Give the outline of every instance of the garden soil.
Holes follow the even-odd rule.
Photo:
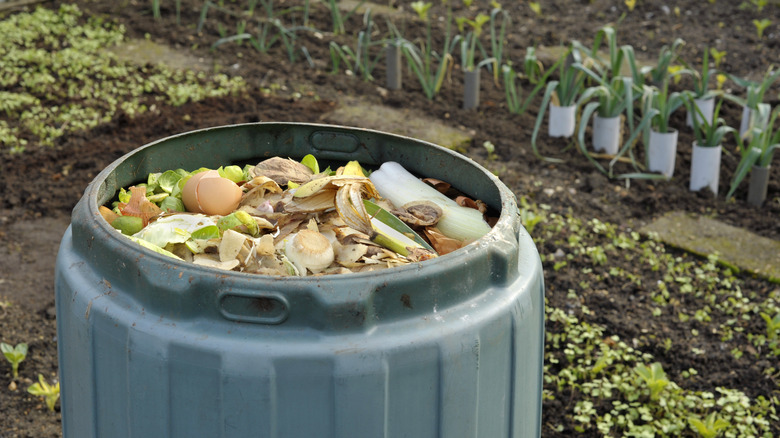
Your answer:
[[[723,199],[739,157],[732,147],[724,156],[719,195],[688,190],[692,135],[684,126],[684,112],[675,113],[670,124],[681,132],[674,178],[668,181],[607,179],[568,140],[547,138],[545,122],[539,145],[544,154],[564,159],[555,165],[536,159],[529,144],[540,99],[536,99],[522,116],[508,114],[502,91],[487,73],[482,75],[482,102],[478,110],[462,110],[462,79],[457,65],[434,100],[426,99],[411,72],[405,71],[403,90],[385,90],[383,62],[377,65],[372,83],[343,73],[331,75],[328,48],[314,33],[301,37],[314,62],[288,63],[280,46],[265,55],[246,45],[225,44],[213,51],[207,49],[218,37],[216,12],[199,35],[194,31],[203,1],[182,1],[181,25],[176,25],[172,2],[162,2],[162,20],[153,20],[148,1],[127,0],[114,2],[76,1],[83,12],[123,22],[130,38],[147,38],[193,54],[231,74],[242,75],[250,85],[245,94],[171,107],[165,106],[133,118],[122,115],[94,130],[63,136],[54,147],[29,146],[24,154],[2,155],[0,166],[0,332],[5,343],[28,342],[30,354],[21,367],[21,379],[12,380],[9,367],[0,365],[0,437],[61,437],[59,412],[49,413],[42,401],[25,393],[25,389],[40,374],[51,381],[57,378],[56,319],[54,308],[54,267],[59,240],[69,223],[69,213],[90,181],[107,165],[138,146],[174,134],[211,126],[264,121],[322,122],[345,98],[359,96],[377,105],[419,111],[474,138],[465,154],[494,171],[514,192],[561,214],[619,224],[622,230],[638,229],[668,211],[678,210],[704,215],[773,239],[780,239],[780,166],[773,166],[767,201],[761,208],[745,204],[745,183],[731,201]],[[758,78],[780,55],[780,36],[774,24],[759,41],[754,26],[755,10],[740,9],[737,2],[676,1],[640,0],[632,12],[619,1],[589,0],[553,0],[542,2],[543,14],[538,17],[525,2],[505,2],[512,19],[505,50],[512,59],[522,59],[527,46],[554,47],[575,39],[590,45],[597,30],[606,23],[618,24],[619,44],[631,44],[643,60],[654,61],[661,47],[680,37],[687,42],[680,55],[697,64],[706,46],[727,52],[720,69],[742,76]],[[739,360],[717,347],[715,337],[705,358],[656,349],[651,352],[673,378],[693,366],[703,378],[690,380],[691,389],[736,388],[751,396],[778,394],[776,384],[760,373],[766,366],[746,358]],[[641,294],[625,290],[623,284],[604,282],[599,293],[583,294],[580,300],[592,310],[593,320],[627,340],[649,331],[661,331],[683,350],[691,341],[687,331],[676,328],[676,314],[650,318]],[[567,289],[579,283],[576,270],[553,271],[545,262],[547,293],[551,305],[564,306]],[[410,35],[422,29],[406,2],[392,1],[381,5],[403,8],[387,18]],[[566,425],[557,413],[568,401],[562,396],[544,403],[544,425],[551,418]],[[330,30],[330,16],[322,4],[312,8],[312,27]],[[738,126],[742,109],[725,104],[722,116],[733,126]],[[562,433],[543,426],[543,436],[563,436],[573,433],[573,423]],[[771,21],[780,24],[779,7],[768,7]],[[360,15],[354,14],[346,28],[361,28]],[[773,106],[779,103],[776,88],[766,98]],[[489,140],[495,147],[495,156],[489,154],[483,144]],[[633,171],[629,166],[619,162],[616,173]],[[767,290],[772,286],[758,281],[750,286]],[[542,253],[555,251],[555,247],[540,247]],[[614,257],[611,264],[630,263]],[[43,2],[53,8],[62,2]],[[640,267],[622,266],[635,273]]]

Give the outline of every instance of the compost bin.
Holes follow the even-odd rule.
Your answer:
[[[540,436],[544,324],[544,285],[539,254],[520,220],[515,197],[495,176],[467,158],[439,146],[406,137],[362,129],[298,123],[257,123],[205,129],[167,137],[130,152],[103,170],[88,187],[73,212],[71,224],[63,237],[56,264],[56,299],[63,434],[64,438],[233,437],[415,437],[529,437]],[[446,180],[501,214],[489,234],[459,250],[434,259],[376,272],[310,277],[278,277],[231,272],[180,262],[136,245],[103,220],[97,208],[111,201],[120,188],[144,180],[149,173],[178,168],[217,167],[233,163],[251,163],[274,155],[299,159],[308,153],[332,163],[357,160],[368,169],[393,160],[418,175]]]

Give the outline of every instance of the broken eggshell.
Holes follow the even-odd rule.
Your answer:
[[[226,215],[236,210],[243,194],[242,189],[234,182],[226,178],[221,177],[215,169],[194,174],[185,184],[182,190],[182,200],[188,212],[203,213],[209,215]]]

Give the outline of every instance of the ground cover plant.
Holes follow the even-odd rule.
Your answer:
[[[579,152],[573,138],[548,139],[542,128],[536,136],[539,155],[558,159],[554,162],[538,160],[530,144],[546,80],[558,80],[557,56],[533,59],[542,47],[567,47],[574,40],[589,48],[604,25],[614,25],[619,46],[631,46],[637,58],[654,63],[667,46],[699,72],[705,47],[713,62],[710,90],[742,96],[745,90],[729,78],[720,83],[717,72],[760,82],[778,48],[778,4],[688,0],[669,4],[653,0],[626,2],[556,0],[548,2],[508,2],[500,6],[509,21],[501,48],[490,36],[501,34],[499,20],[487,26],[473,52],[475,62],[493,57],[509,68],[485,64],[492,74],[483,76],[481,106],[463,111],[460,46],[453,46],[458,17],[494,16],[497,4],[486,1],[431,3],[424,21],[410,1],[374,4],[369,20],[363,9],[333,9],[337,2],[258,1],[158,1],[159,15],[149,2],[48,2],[34,23],[47,23],[54,32],[61,4],[68,38],[41,40],[2,66],[0,129],[2,133],[0,236],[0,341],[12,346],[25,343],[30,347],[15,379],[9,361],[0,367],[1,436],[59,436],[59,415],[53,388],[57,378],[52,265],[70,211],[89,181],[105,166],[131,149],[168,135],[208,126],[260,121],[328,121],[329,112],[345,96],[361,96],[375,104],[417,111],[474,136],[467,154],[495,172],[521,198],[523,221],[536,242],[543,261],[547,291],[543,436],[778,436],[780,287],[720,264],[718,254],[702,260],[636,231],[664,211],[679,210],[706,215],[776,240],[779,236],[780,190],[778,166],[773,166],[767,201],[759,208],[744,203],[745,185],[735,188],[733,200],[724,196],[742,157],[731,135],[725,141],[720,196],[687,190],[694,130],[685,127],[685,111],[672,112],[668,124],[680,132],[678,157],[673,179],[610,179]],[[209,60],[215,75],[171,71],[151,64],[129,65],[95,49],[126,38],[150,39]],[[382,41],[402,36],[409,54],[429,56],[429,73],[444,65],[440,76],[419,78],[410,64],[404,64],[402,90],[383,90]],[[632,171],[645,160],[639,138],[615,165],[615,176]],[[719,114],[729,126],[738,126],[743,108],[726,99]],[[16,32],[30,16],[17,10],[3,17],[0,28]],[[682,73],[668,82],[671,91],[693,90],[693,76]],[[35,382],[48,384],[55,411],[48,411],[46,397],[26,392]],[[508,103],[506,85],[497,74],[512,69],[516,96]],[[774,83],[764,95],[766,104],[779,105],[778,87]],[[85,76],[64,74],[80,63],[96,66]],[[340,67],[335,69],[330,44],[343,48]],[[58,53],[56,43],[66,50],[59,65],[44,55]],[[80,47],[78,36],[90,36],[95,44]],[[593,156],[598,164],[608,166],[613,157]],[[704,31],[699,21],[707,18],[716,28]],[[633,115],[635,124],[643,117],[638,105]],[[138,96],[129,88],[148,86]],[[26,68],[15,78],[17,61]]]

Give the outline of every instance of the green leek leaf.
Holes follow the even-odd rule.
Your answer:
[[[367,213],[377,220],[412,240],[424,248],[435,252],[432,247],[405,223],[396,216],[369,200],[365,199],[363,201]]]

